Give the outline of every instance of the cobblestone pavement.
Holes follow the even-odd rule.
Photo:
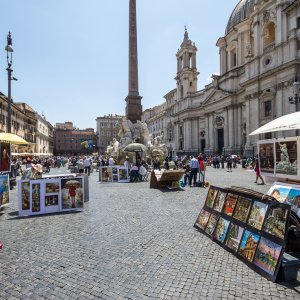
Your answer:
[[[4,243],[4,248],[0,252],[0,299],[197,299],[300,299],[300,288],[297,284],[291,285],[270,282],[249,268],[241,261],[195,229],[193,225],[205,199],[207,189],[188,187],[183,191],[165,191],[149,188],[149,182],[124,184],[118,183],[100,184],[96,172],[90,175],[90,199],[83,212],[58,214],[21,218],[17,217],[17,192],[15,188],[12,192],[11,207],[5,208],[0,217],[0,238]],[[231,174],[223,170],[216,170],[209,167],[206,179],[212,184],[220,186],[238,185],[264,192],[268,190],[268,185],[262,186],[254,184],[254,172],[235,168]],[[61,169],[55,172],[67,172]]]

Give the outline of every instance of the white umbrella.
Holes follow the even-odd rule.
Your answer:
[[[249,134],[250,135],[254,135],[266,133],[271,132],[281,131],[292,130],[300,129],[300,112],[296,112],[294,113],[288,114],[280,117],[262,126]]]

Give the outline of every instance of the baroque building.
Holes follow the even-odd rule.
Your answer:
[[[280,0],[240,0],[237,4],[228,20],[224,36],[219,38],[216,44],[219,49],[220,75],[212,75],[212,82],[199,91],[197,87],[197,78],[199,74],[196,63],[197,48],[189,37],[187,29],[185,29],[184,38],[176,55],[177,61],[176,88],[165,95],[166,104],[159,114],[164,116],[165,132],[164,141],[171,153],[181,155],[203,152],[207,154],[220,153],[226,154],[255,155],[257,139],[285,137],[295,135],[294,131],[277,132],[255,136],[248,136],[252,131],[272,120],[283,115],[297,111],[297,105],[289,103],[289,97],[300,92],[292,89],[299,86],[295,83],[300,77],[299,70],[300,40],[300,0],[292,0],[288,1]],[[148,124],[154,116],[147,119],[147,109],[142,116]],[[153,132],[150,125],[150,132]]]

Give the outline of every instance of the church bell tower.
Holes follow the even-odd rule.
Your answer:
[[[196,55],[197,49],[194,43],[190,40],[186,27],[185,28],[184,39],[176,55],[177,59],[177,75],[175,79],[177,83],[177,90],[178,100],[186,97],[190,93],[195,93],[197,90],[197,78],[200,72],[197,72],[196,61]]]

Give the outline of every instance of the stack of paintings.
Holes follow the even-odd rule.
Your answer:
[[[290,212],[290,206],[284,203],[277,202],[273,197],[266,198],[261,194],[250,190],[229,188],[225,189],[213,186],[211,186],[208,192],[204,206],[200,212],[194,225],[197,229],[242,260],[250,267],[260,274],[272,281],[276,280],[287,237],[287,229]]]

